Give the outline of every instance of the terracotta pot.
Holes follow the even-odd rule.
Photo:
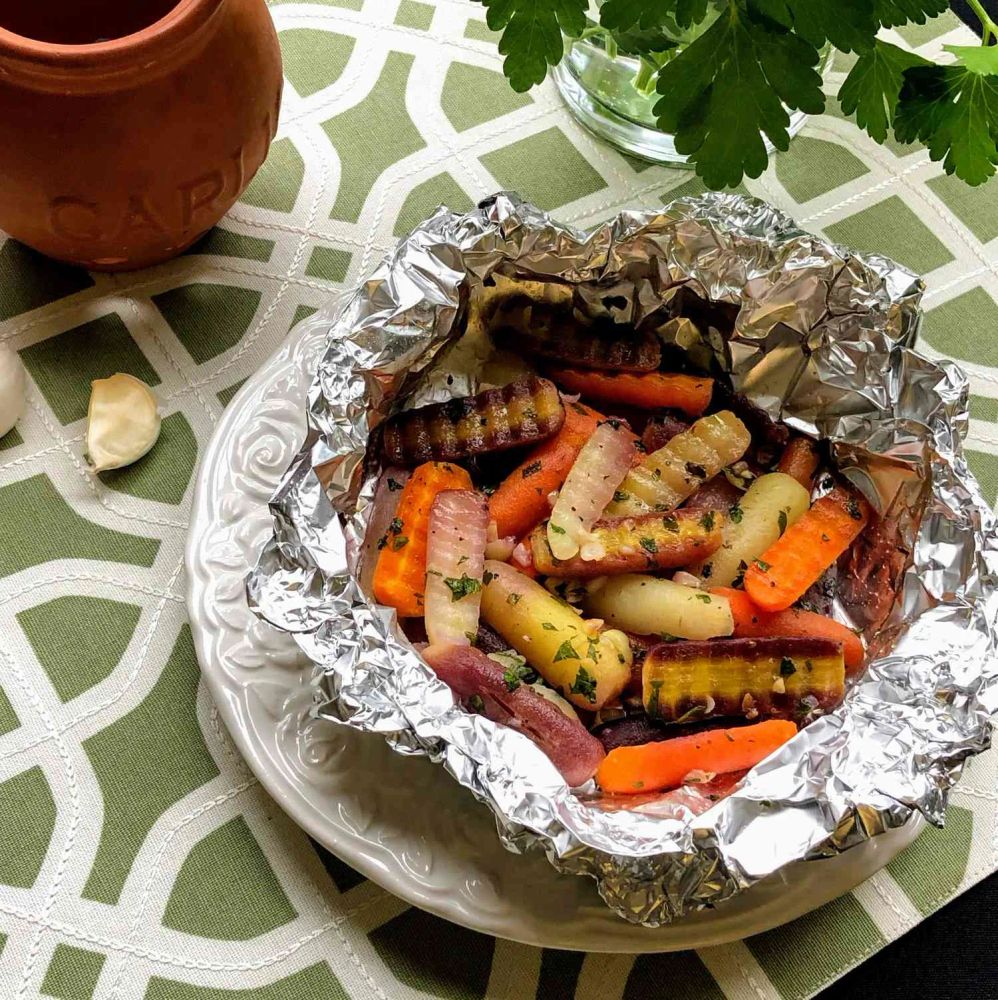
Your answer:
[[[218,221],[245,188],[265,158],[276,129],[282,84],[281,59],[276,35],[264,0],[31,0],[27,3],[0,3],[0,228],[47,255],[100,270],[124,270],[161,262],[181,252]]]

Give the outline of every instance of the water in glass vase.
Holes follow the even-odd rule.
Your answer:
[[[566,55],[551,73],[565,102],[576,117],[591,132],[625,152],[648,161],[676,167],[688,167],[687,156],[676,151],[672,135],[659,129],[653,109],[660,96],[655,91],[654,71],[669,58],[663,52],[641,57],[625,53],[611,40],[607,45],[607,34],[594,26],[580,39],[565,39]],[[803,112],[795,111],[790,114],[789,132],[792,137],[802,128],[808,118]],[[703,33],[717,14],[690,30],[691,35]],[[775,147],[764,137],[767,152],[772,153]],[[692,41],[691,37],[682,39],[685,45]]]

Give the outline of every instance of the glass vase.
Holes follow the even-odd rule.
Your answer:
[[[579,40],[565,39],[566,55],[551,73],[564,100],[577,119],[591,132],[624,152],[647,161],[677,167],[688,167],[687,156],[676,151],[673,136],[658,127],[653,109],[659,98],[647,65],[641,59],[619,52],[608,52],[602,32]],[[807,119],[805,112],[792,112],[788,131],[792,137],[800,131]],[[768,154],[774,151],[772,144],[764,137]],[[828,60],[823,53],[823,66]]]

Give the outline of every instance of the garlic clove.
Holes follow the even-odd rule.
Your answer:
[[[137,461],[149,452],[159,437],[161,422],[154,395],[144,382],[128,374],[119,373],[108,378],[93,381],[89,408],[86,440],[87,456],[94,471],[101,472],[125,467]]]
[[[0,345],[0,439],[10,432],[23,414],[26,406],[26,378],[24,366],[17,354],[5,346]]]

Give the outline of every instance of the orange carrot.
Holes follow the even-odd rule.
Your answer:
[[[385,535],[379,542],[380,552],[373,579],[373,592],[378,602],[395,608],[400,617],[423,616],[426,572],[428,529],[430,509],[436,496],[444,490],[469,490],[473,488],[469,474],[462,467],[449,463],[429,462],[416,467],[400,495],[396,513]]]
[[[864,499],[842,486],[836,486],[829,494],[815,502],[807,512],[787,529],[782,536],[748,567],[744,575],[744,588],[754,602],[764,611],[782,611],[797,600],[848,547],[864,528],[870,516],[870,508]]]
[[[778,464],[778,471],[791,476],[807,489],[811,489],[813,478],[818,466],[818,454],[814,442],[809,438],[798,436],[791,439],[782,454]]]
[[[610,793],[627,794],[675,788],[681,785],[690,773],[696,771],[720,774],[751,768],[793,737],[798,730],[794,723],[781,720],[769,720],[753,725],[724,730],[716,729],[673,739],[634,746],[624,746],[611,750],[597,770],[596,781],[603,790]]]
[[[600,401],[629,405],[643,409],[678,409],[691,416],[700,416],[709,405],[713,391],[713,379],[659,372],[637,373],[616,373],[568,368],[552,369],[548,372],[559,387]]]
[[[549,494],[561,487],[585,442],[591,437],[599,421],[605,419],[601,414],[578,402],[565,405],[566,418],[561,430],[553,437],[535,447],[518,467],[514,469],[500,485],[490,499],[489,508],[490,518],[495,521],[499,537],[523,537],[550,512]]]
[[[759,608],[744,591],[732,588],[711,588],[710,593],[727,598],[734,623],[733,636],[739,638],[787,637],[792,638],[824,638],[841,643],[847,674],[853,677],[862,667],[866,656],[862,640],[848,627],[827,616],[795,608],[774,612],[766,612]]]

